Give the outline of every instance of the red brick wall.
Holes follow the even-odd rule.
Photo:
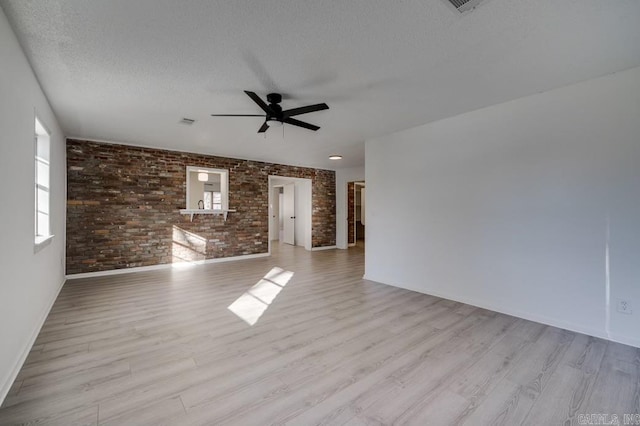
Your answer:
[[[90,272],[163,264],[186,260],[200,260],[268,252],[268,175],[307,178],[312,179],[312,247],[335,246],[335,173],[331,171],[171,151],[75,140],[67,140],[67,274]],[[180,215],[178,210],[186,207],[186,166],[229,169],[229,207],[238,211],[229,214],[226,223],[221,216],[195,215],[192,223],[188,216]]]

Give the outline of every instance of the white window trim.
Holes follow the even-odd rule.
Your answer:
[[[221,175],[221,188],[220,192],[221,194],[222,210],[215,210],[218,211],[224,211],[229,209],[229,169],[220,169],[190,166],[186,166],[186,205],[188,210],[190,203],[190,172],[198,172],[215,173]]]
[[[34,253],[36,253],[45,247],[50,244],[55,235],[51,231],[51,145],[52,133],[39,117],[35,113],[34,122],[36,126],[34,130],[34,155],[33,157],[35,170],[34,173],[34,190],[36,190],[35,196],[34,215]],[[49,160],[40,159],[43,161],[47,161],[49,167],[48,170],[49,177],[48,175],[49,187],[46,189],[49,195],[48,210],[48,227],[49,231],[48,235],[38,235],[38,221],[37,217],[38,213],[37,190],[38,186],[37,177],[37,169],[38,153],[37,140],[39,136],[42,136],[43,131],[46,135],[48,139]],[[38,124],[41,129],[39,134],[38,130]]]
[[[52,235],[44,236],[36,236],[35,239],[34,252],[37,252],[36,253],[45,247],[50,244],[50,243],[53,239],[55,235],[51,234]]]

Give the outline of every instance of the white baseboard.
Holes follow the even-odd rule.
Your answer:
[[[63,279],[62,283],[59,285],[47,307],[43,311],[28,341],[7,379],[0,387],[0,407],[5,399],[29,354],[50,311],[66,281]]]
[[[629,337],[610,334],[608,334],[603,330],[595,329],[577,324],[563,321],[527,312],[507,308],[483,301],[478,301],[463,297],[439,292],[426,292],[420,289],[402,285],[386,283],[386,282],[371,278],[365,275],[363,279],[376,282],[382,284],[413,291],[463,303],[485,309],[539,323],[571,331],[592,336],[635,347],[640,347],[640,341]]]
[[[198,265],[236,261],[258,258],[270,256],[270,253],[258,253],[260,254],[255,254],[227,257],[223,258],[207,259],[198,261],[163,264],[149,266],[126,268],[103,271],[85,273],[81,273],[66,275],[66,279],[74,279],[95,277],[115,275],[164,269],[175,268],[183,268]]]
[[[337,249],[337,246],[335,245],[331,246],[315,247],[312,247],[311,251],[319,251],[326,250]]]
[[[609,340],[626,345],[635,347],[640,348],[640,339],[630,337],[616,334],[612,333],[610,333],[608,339]]]

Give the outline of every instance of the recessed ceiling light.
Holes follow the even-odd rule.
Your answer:
[[[334,160],[341,160],[343,157],[341,155],[337,155],[333,154],[335,155],[331,155],[330,154],[329,159]]]

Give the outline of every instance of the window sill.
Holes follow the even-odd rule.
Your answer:
[[[220,215],[224,216],[224,221],[226,221],[229,212],[236,212],[235,209],[180,209],[179,212],[183,215],[190,215],[192,221],[193,221],[193,217],[197,214]]]
[[[34,249],[34,253],[36,253],[43,249],[44,247],[48,246],[54,237],[54,235],[50,235],[48,236],[37,236],[35,239]]]

